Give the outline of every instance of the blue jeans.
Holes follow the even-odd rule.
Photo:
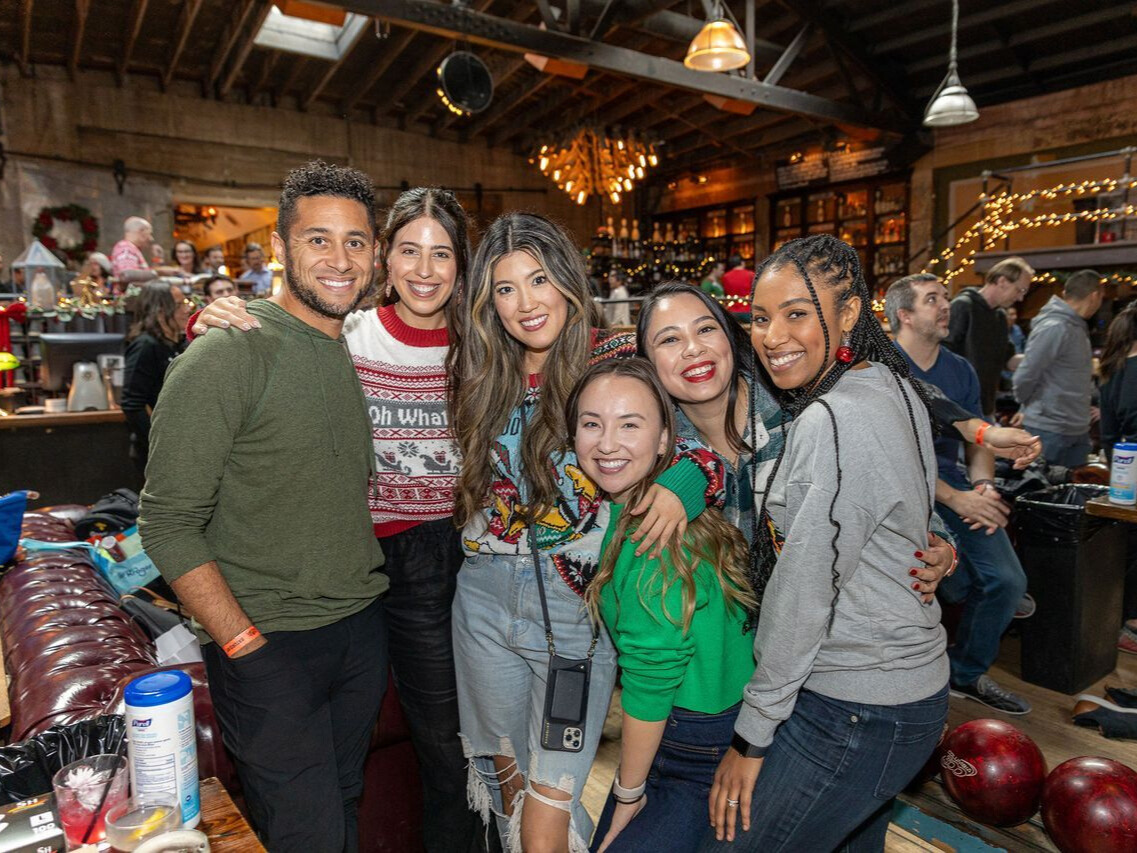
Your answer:
[[[751,797],[750,831],[736,831],[734,843],[716,842],[712,829],[705,837],[702,851],[772,853],[839,851],[877,853],[883,850],[894,797],[911,781],[935,749],[948,714],[948,690],[946,686],[927,699],[895,706],[870,705],[834,699],[803,689],[791,716],[778,727]]]
[[[452,622],[462,742],[469,764],[467,799],[488,823],[492,811],[505,849],[521,852],[519,820],[525,797],[514,802],[512,819],[505,817],[501,786],[520,777],[526,797],[535,793],[527,786],[536,783],[565,792],[572,798],[563,805],[570,814],[570,837],[577,850],[586,847],[593,823],[580,801],[599,742],[616,676],[616,654],[608,633],[602,627],[592,662],[582,749],[578,753],[544,749],[541,744],[549,655],[532,557],[485,554],[467,557],[459,574],[452,616]],[[557,654],[568,659],[584,659],[592,640],[593,625],[581,598],[566,585],[549,559],[542,559],[542,572]],[[516,766],[506,773],[497,774],[492,759],[495,754],[515,758]]]
[[[936,509],[956,538],[960,560],[957,572],[940,582],[939,593],[945,602],[953,604],[964,603],[963,615],[955,633],[955,644],[948,649],[952,683],[963,686],[972,684],[991,667],[997,656],[1002,635],[1012,619],[1017,605],[1026,591],[1027,580],[1016,554],[1005,531],[1001,529],[989,536],[984,529],[972,531],[960,517],[945,505],[937,503]]]
[[[607,849],[611,853],[656,853],[663,850],[695,851],[706,832],[709,794],[719,762],[730,744],[739,707],[735,706],[717,714],[705,714],[674,707],[666,722],[665,731],[648,776],[645,806]],[[609,829],[616,802],[610,793],[596,831],[591,849],[598,849]]]
[[[1048,464],[1071,468],[1085,465],[1091,448],[1089,432],[1073,435],[1068,435],[1037,429],[1024,424],[1024,428],[1032,434],[1040,437],[1043,449],[1043,456]]]

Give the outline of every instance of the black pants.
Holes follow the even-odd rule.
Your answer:
[[[383,603],[378,599],[360,612],[327,626],[311,630],[267,633],[267,645],[243,657],[229,660],[214,642],[203,647],[210,689],[225,744],[233,755],[254,827],[270,853],[355,853],[358,849],[357,803],[363,789],[363,769],[371,734],[386,687],[387,641]]]
[[[459,721],[451,630],[451,611],[457,576],[463,562],[460,535],[449,518],[421,524],[393,536],[379,538],[386,560],[384,569],[391,581],[385,601],[390,640],[390,655],[393,673],[420,767],[424,798],[423,840],[427,853],[464,853],[481,849],[484,834],[479,818],[466,804],[466,762],[458,735]]]

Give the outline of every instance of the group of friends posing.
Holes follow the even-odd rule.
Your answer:
[[[271,851],[355,851],[364,758],[390,666],[418,753],[425,798],[424,845],[430,851],[478,850],[492,827],[508,851],[882,850],[892,800],[932,753],[947,718],[949,665],[934,587],[956,564],[952,546],[931,533],[936,477],[929,397],[874,317],[856,250],[829,235],[804,238],[777,249],[755,272],[749,334],[715,299],[683,283],[662,284],[644,299],[635,335],[605,331],[578,248],[559,226],[539,214],[507,213],[491,223],[471,256],[465,213],[451,192],[412,188],[395,201],[377,238],[371,181],[358,171],[315,162],[289,173],[272,247],[285,266],[285,288],[264,301],[218,300],[190,323],[198,338],[173,362],[154,413],[141,524],[145,548],[202,627],[210,691],[257,830]],[[620,768],[596,832],[580,801],[619,672],[623,719]],[[545,703],[552,654],[590,670],[582,708],[564,710],[580,690]],[[991,427],[983,444],[1023,463],[1038,446],[1019,430]],[[944,428],[973,436],[983,422],[940,412]],[[379,308],[355,310],[377,284]]]

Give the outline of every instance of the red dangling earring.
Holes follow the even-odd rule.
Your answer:
[[[854,360],[855,355],[852,349],[849,345],[851,340],[851,336],[849,332],[844,332],[841,341],[841,345],[837,350],[835,356],[837,361],[846,364],[850,363]]]

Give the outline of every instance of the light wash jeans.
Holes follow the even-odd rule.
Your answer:
[[[602,626],[591,669],[583,749],[579,752],[554,751],[540,747],[549,657],[536,578],[530,556],[470,555],[459,574],[452,619],[462,743],[469,762],[468,799],[488,823],[491,812],[497,816],[499,830],[506,850],[521,851],[520,818],[525,798],[537,795],[527,786],[537,783],[570,793],[572,800],[564,804],[571,815],[569,838],[572,853],[586,851],[593,824],[579,800],[595,756],[616,677],[616,653],[606,630]],[[585,659],[594,628],[581,598],[566,585],[548,558],[542,560],[543,576],[557,654],[570,659]],[[500,787],[518,772],[525,781],[524,795],[515,800],[512,819],[505,817]],[[516,758],[516,769],[498,776],[492,761],[494,754]]]
[[[1043,456],[1048,464],[1071,468],[1085,465],[1091,448],[1091,442],[1088,432],[1074,435],[1068,435],[1036,429],[1024,424],[1024,429],[1032,434],[1040,437],[1043,449]]]

